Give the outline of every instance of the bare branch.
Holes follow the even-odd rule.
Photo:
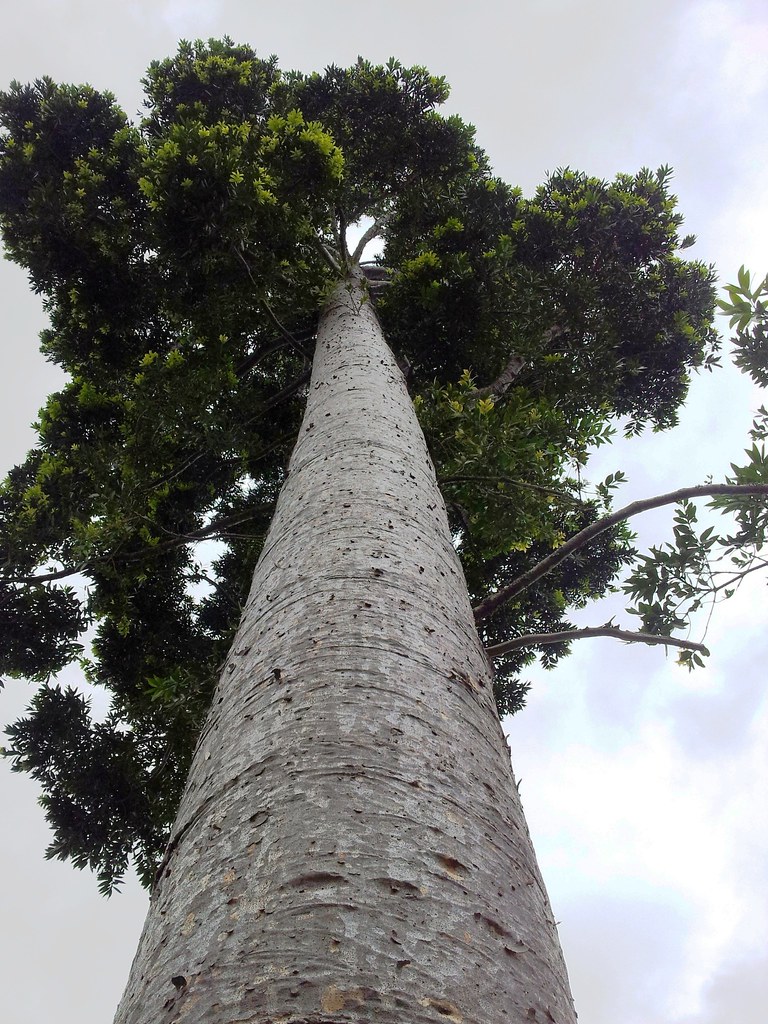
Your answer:
[[[302,343],[313,339],[314,329],[304,329],[286,338],[285,336],[269,345],[265,348],[246,357],[235,369],[238,379],[242,380],[246,373],[253,369],[270,356],[287,347],[297,348],[298,352],[305,360],[309,360],[309,355]]]
[[[274,312],[266,298],[262,298],[263,304],[269,316],[286,341],[290,343],[301,353],[305,360],[311,360],[306,351],[301,345],[298,340],[281,322]]]
[[[303,385],[309,382],[311,378],[311,369],[305,369],[294,381],[284,387],[262,403],[257,413],[245,420],[243,425],[248,426],[262,418],[267,411],[279,404],[286,399],[291,397],[299,391]]]
[[[710,651],[702,644],[696,643],[678,638],[625,630],[617,627],[607,625],[599,627],[588,627],[546,634],[529,634],[486,648],[485,653],[492,659],[522,648],[561,643],[583,638],[609,637],[632,643],[641,643],[649,645],[660,645],[677,647],[698,652],[708,656]]]
[[[499,376],[490,384],[473,392],[471,397],[478,399],[489,397],[499,397],[504,394],[526,365],[526,361],[514,352],[510,357],[507,364]],[[565,333],[565,329],[559,324],[555,324],[544,332],[541,338],[542,348],[546,350],[554,339]]]
[[[513,354],[502,372],[491,384],[473,391],[470,397],[476,399],[491,397],[497,398],[504,394],[525,366],[525,360],[517,354]]]
[[[373,222],[361,237],[351,257],[353,264],[358,264],[368,243],[381,234],[381,232],[386,222],[386,217]]]
[[[338,222],[339,251],[341,258],[341,265],[345,271],[349,269],[350,265],[350,256],[347,244],[347,219],[342,207],[337,207],[336,211]]]
[[[340,276],[342,273],[342,268],[328,247],[320,238],[316,238],[316,246],[320,254],[334,272]]]
[[[53,571],[43,574],[20,577],[0,578],[0,584],[41,584],[79,574],[84,572],[90,567],[91,563],[87,562],[83,562],[76,566]]]
[[[606,516],[580,531],[539,563],[510,584],[483,600],[474,610],[475,621],[479,622],[486,618],[500,606],[528,588],[551,571],[562,562],[589,543],[602,533],[640,513],[692,498],[726,495],[768,495],[768,484],[746,484],[740,485],[720,484],[716,485],[700,485],[684,488],[651,498],[636,501]]]

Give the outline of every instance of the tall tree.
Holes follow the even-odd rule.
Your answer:
[[[4,671],[43,682],[28,716],[10,729],[15,765],[41,780],[54,837],[49,853],[95,868],[108,892],[133,858],[154,899],[119,1020],[343,1019],[574,1020],[555,929],[519,806],[497,714],[523,702],[519,669],[536,654],[552,665],[574,635],[566,611],[606,592],[635,554],[625,520],[637,508],[610,513],[612,478],[590,491],[580,478],[590,448],[606,441],[619,417],[629,432],[672,425],[692,368],[715,360],[712,271],[678,256],[680,220],[664,169],[604,182],[564,169],[528,200],[492,175],[468,125],[436,113],[448,87],[421,68],[359,64],[306,78],[227,40],[187,45],[147,73],[147,118],[134,128],[108,95],[42,80],[1,97],[0,209],[7,248],[45,297],[51,320],[43,348],[70,376],[41,412],[39,446],[9,476],[0,495]],[[647,639],[679,644],[692,659],[698,646],[670,637],[682,620],[663,573],[654,591],[642,562],[634,585]],[[81,693],[49,684],[50,673],[79,658],[88,679],[113,694],[109,718],[94,724]],[[759,476],[712,488],[749,520],[756,545],[764,512],[741,495],[767,489]],[[377,267],[359,268],[366,240],[384,245]],[[364,219],[369,226],[354,254],[347,249],[347,227]],[[471,603],[497,667],[494,677],[472,621]],[[222,542],[212,560],[194,551],[212,538]],[[96,629],[87,658],[81,645],[88,626]]]

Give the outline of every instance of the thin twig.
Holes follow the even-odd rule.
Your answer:
[[[739,586],[746,575],[764,568],[768,568],[768,562],[755,556],[757,560],[757,564],[753,564],[732,576],[730,579],[720,584],[711,587],[711,593],[715,594],[721,590],[726,589],[732,586]],[[721,574],[727,571],[733,570],[717,570],[715,574]]]
[[[5,584],[42,584],[51,581],[61,579],[84,572],[91,567],[92,563],[85,561],[76,566],[62,569],[43,574],[21,577],[0,578],[0,585]]]
[[[439,485],[464,482],[471,482],[492,483],[501,481],[516,487],[533,490],[546,495],[560,498],[571,503],[583,506],[583,501],[564,492],[545,486],[519,480],[502,475],[494,476],[468,475],[456,475],[448,477],[438,477]],[[492,491],[491,493],[497,493],[504,497],[510,497],[502,492]]]
[[[287,329],[278,318],[272,309],[268,301],[264,295],[259,294],[259,289],[251,271],[250,267],[239,249],[233,246],[233,250],[240,259],[244,266],[251,282],[256,290],[257,296],[263,304],[269,316],[283,337],[297,348],[306,359],[306,354],[296,338]]]

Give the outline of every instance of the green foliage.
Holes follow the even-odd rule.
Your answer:
[[[290,97],[308,117],[322,123],[327,128],[344,155],[345,169],[336,197],[336,207],[345,223],[353,223],[364,216],[375,217],[389,210],[404,192],[414,189],[432,191],[465,170],[474,131],[457,118],[443,118],[436,113],[436,108],[447,99],[449,91],[444,79],[432,76],[422,67],[405,68],[393,58],[384,66],[376,66],[359,58],[354,67],[344,69],[331,65],[322,73],[305,76],[295,72],[286,76],[283,89],[278,91],[283,103]]]
[[[729,327],[737,331],[733,340],[734,350],[734,361],[739,368],[748,373],[759,386],[768,387],[768,276],[753,288],[750,272],[742,266],[739,271],[738,284],[726,286],[728,300],[720,299],[716,304],[729,318]]]
[[[696,531],[698,512],[690,501],[681,502],[674,515],[673,542],[650,549],[649,555],[638,557],[637,564],[623,586],[624,591],[635,603],[632,612],[640,617],[644,631],[666,636],[687,627],[695,613],[733,595],[747,574],[768,567],[765,550],[768,539],[768,505],[762,496],[725,495],[711,498],[707,508],[730,516],[731,527],[724,531],[716,519],[701,532]],[[730,326],[738,331],[733,340],[735,364],[759,385],[768,386],[768,346],[765,341],[768,316],[763,298],[768,288],[768,278],[751,291],[751,275],[743,266],[738,273],[738,284],[726,286],[728,300],[718,300],[717,305],[730,319]],[[768,485],[768,454],[764,448],[768,434],[768,412],[762,404],[757,412],[750,433],[753,444],[744,452],[745,460],[742,464],[733,463],[725,483],[737,485]],[[703,664],[700,654],[684,650],[677,659],[689,669]]]
[[[668,192],[669,170],[663,167],[654,174],[648,170],[607,183],[567,169],[555,173],[531,200],[479,169],[435,196],[410,193],[398,207],[395,229],[387,239],[384,261],[401,270],[384,298],[382,316],[388,335],[406,352],[414,369],[444,382],[459,377],[461,355],[482,378],[495,377],[510,349],[527,360],[521,383],[577,410],[630,417],[628,431],[637,433],[647,421],[660,430],[676,423],[676,409],[686,396],[690,367],[713,361],[718,344],[710,317],[714,296],[712,269],[680,258],[676,198]]]
[[[42,783],[54,837],[51,853],[96,868],[105,891],[117,882],[131,857],[150,881],[217,675],[238,621],[297,431],[318,314],[335,272],[349,263],[344,229],[364,216],[379,222],[390,279],[376,302],[390,342],[404,362],[444,493],[472,598],[479,601],[526,570],[608,510],[618,473],[590,491],[582,479],[589,454],[624,416],[633,431],[673,424],[691,369],[715,360],[711,269],[680,258],[679,220],[666,168],[605,182],[568,169],[557,172],[529,199],[492,175],[470,125],[438,113],[448,86],[422,68],[365,62],[312,75],[281,72],[274,60],[227,40],[181,44],[176,55],[149,67],[145,118],[132,125],[110,95],[45,79],[0,95],[0,219],[9,257],[25,267],[51,318],[42,349],[67,372],[67,383],[40,409],[38,445],[0,489],[0,645],[5,673],[41,679],[73,662],[113,700],[106,721],[94,722],[78,692],[44,685],[24,720],[12,727],[10,754]],[[629,531],[618,528],[601,536],[483,624],[486,641],[568,627],[567,611],[607,592],[633,553]],[[510,654],[496,677],[500,711],[519,708],[526,691],[517,674],[535,656],[552,665],[567,646]],[[495,385],[513,355],[523,364],[514,380]],[[744,511],[743,529],[758,530],[758,520]]]
[[[188,767],[188,752],[181,760],[169,744],[166,726],[138,734],[121,728],[115,715],[103,723],[92,723],[87,702],[75,689],[43,686],[33,699],[27,716],[8,728],[14,771],[27,771],[45,790],[41,802],[54,835],[46,854],[48,858],[70,859],[76,868],[88,867],[97,872],[100,890],[109,895],[127,869],[132,855],[142,882],[150,885],[172,820],[170,792],[179,800]]]
[[[72,588],[46,585],[23,590],[3,585],[0,591],[0,616],[2,620],[2,640],[0,644],[0,673],[39,681],[43,681],[66,666],[82,652],[83,648],[79,640],[87,625],[87,620]]]

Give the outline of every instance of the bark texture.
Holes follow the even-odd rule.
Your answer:
[[[399,370],[385,342],[361,280],[354,277],[337,288],[322,318],[306,414],[244,615],[196,754],[116,1024],[232,1024],[374,1022],[378,1024],[513,1024],[573,1024],[575,1018],[552,914],[533,853],[493,700],[490,671],[482,651],[431,462]]]

